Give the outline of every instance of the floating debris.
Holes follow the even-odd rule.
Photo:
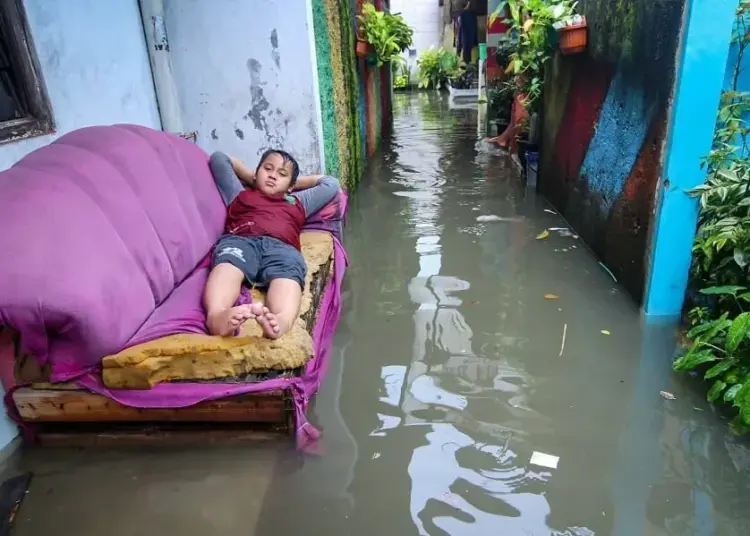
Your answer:
[[[559,460],[560,457],[536,451],[534,451],[532,455],[530,460],[530,464],[548,468],[553,469],[557,469]]]
[[[567,324],[565,324],[564,327],[562,338],[561,348],[560,351],[559,356],[562,356],[564,351],[566,341],[567,329]]]
[[[611,332],[608,330],[604,329],[600,331],[602,332],[601,333],[605,335],[611,335]]]
[[[545,230],[538,234],[536,237],[537,240],[542,240],[548,238],[550,233],[549,232],[549,231],[545,229]]]
[[[604,263],[600,261],[599,264],[612,278],[616,283],[617,281],[617,280],[613,273],[611,271]]]
[[[544,213],[545,212],[556,215],[558,214],[554,211],[550,209],[544,209]]]
[[[523,217],[503,217],[495,215],[484,215],[476,218],[476,222],[518,222],[523,221]]]
[[[660,391],[660,395],[663,396],[661,397],[667,400],[675,400],[676,398],[677,397],[673,394],[669,392],[665,391]]]
[[[559,299],[559,296],[554,294],[545,294],[544,297],[545,300],[555,300]]]

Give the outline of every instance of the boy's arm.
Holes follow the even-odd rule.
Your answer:
[[[299,178],[293,194],[301,203],[305,211],[306,218],[313,215],[324,207],[334,199],[340,190],[340,185],[338,180],[330,176],[316,175],[318,176],[304,177]]]
[[[255,187],[255,171],[250,169],[242,162],[236,158],[230,157],[231,162],[235,173],[240,180],[246,185],[250,187]]]
[[[325,176],[321,174],[317,175],[305,176],[298,177],[297,181],[294,187],[293,186],[293,191],[297,192],[302,190],[306,190],[317,186],[320,182]]]

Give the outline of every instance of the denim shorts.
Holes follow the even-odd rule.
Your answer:
[[[261,236],[255,237],[244,237],[229,234],[221,236],[214,247],[212,258],[212,266],[224,263],[229,263],[242,271],[247,281],[254,286],[265,288],[275,279],[288,279],[295,280],[303,289],[307,268],[306,263],[301,253],[292,246],[274,238]]]

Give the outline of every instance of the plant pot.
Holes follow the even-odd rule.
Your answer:
[[[560,43],[560,49],[563,54],[568,55],[573,55],[582,53],[586,49],[587,43],[587,24],[585,18],[581,24],[562,28],[558,31]]]
[[[366,41],[357,37],[356,48],[356,52],[357,56],[365,58],[370,55],[370,44]]]

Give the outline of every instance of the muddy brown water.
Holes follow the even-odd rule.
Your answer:
[[[17,519],[16,535],[162,535],[168,533],[206,535],[546,535],[750,535],[750,452],[747,441],[731,437],[720,417],[706,404],[700,384],[670,373],[675,328],[668,325],[644,326],[633,302],[578,239],[554,229],[546,240],[534,239],[543,229],[568,227],[545,201],[526,190],[504,158],[477,149],[477,109],[452,109],[444,98],[425,93],[395,95],[395,129],[351,201],[345,244],[352,262],[344,287],[344,308],[327,377],[309,415],[324,432],[318,457],[274,447],[117,451],[30,451],[20,464],[36,474]],[[478,216],[498,216],[497,221],[477,222]],[[665,400],[659,391],[673,393],[675,400]]]

